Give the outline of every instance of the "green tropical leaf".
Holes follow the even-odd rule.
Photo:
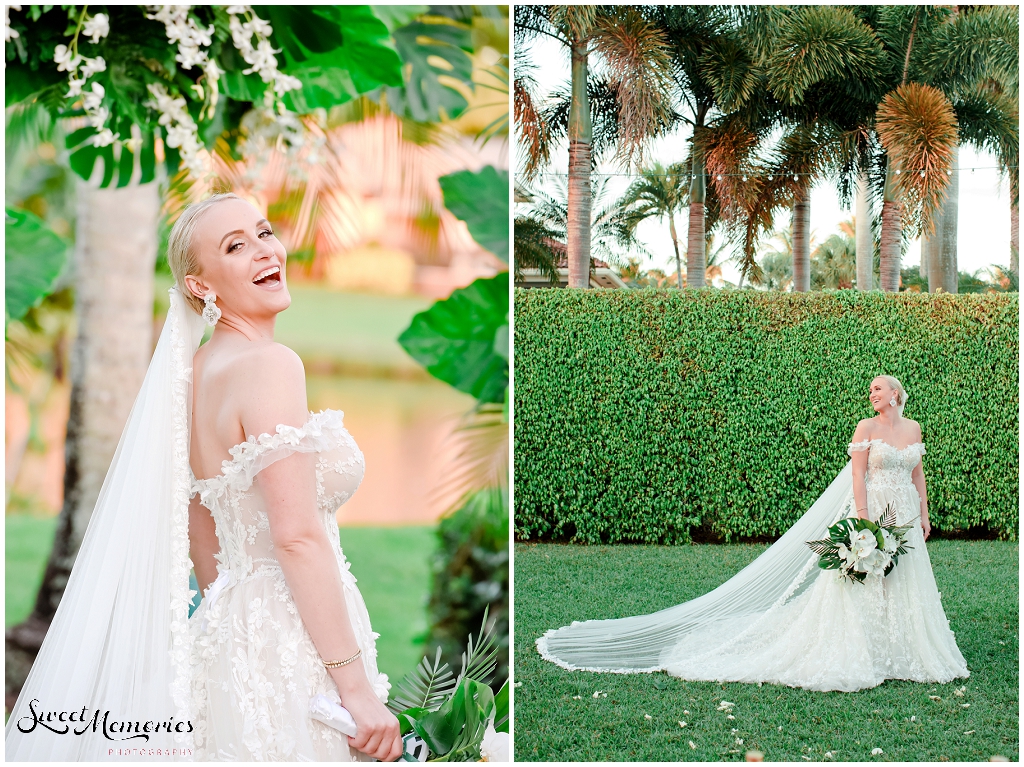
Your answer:
[[[407,709],[406,716],[413,716],[412,712],[423,710],[434,710],[457,685],[452,673],[447,663],[441,663],[441,647],[438,648],[432,665],[425,656],[416,668],[404,677],[398,685],[396,692],[389,704],[396,711]]]
[[[497,645],[492,623],[488,625],[489,604],[485,609],[480,631],[475,643],[470,633],[466,652],[462,655],[463,663],[457,683],[461,683],[464,679],[470,679],[484,684],[488,683],[497,665]]]
[[[507,679],[494,698],[495,708],[495,720],[494,725],[496,732],[509,733],[509,685]]]
[[[449,78],[463,84],[468,88],[472,87],[472,61],[467,53],[473,50],[471,30],[466,26],[455,23],[427,23],[423,21],[415,21],[392,31],[393,36],[399,55],[409,69],[404,86],[387,88],[387,103],[393,111],[421,122],[434,121],[444,117],[455,118],[469,106],[467,100],[459,91],[443,82],[440,78]]]
[[[369,6],[341,5],[307,6],[291,5],[265,6],[266,16],[272,23],[285,60],[281,71],[301,79],[303,88],[285,94],[284,101],[288,108],[300,113],[342,104],[382,86],[400,86],[402,82],[402,61],[391,40],[387,26],[377,17]]]
[[[5,298],[5,321],[20,319],[43,298],[51,292],[54,283],[64,266],[69,245],[48,227],[42,219],[27,211],[5,207],[5,265],[6,275]]]
[[[496,352],[496,344],[503,338],[507,341],[508,310],[508,272],[503,272],[492,278],[480,278],[467,287],[454,291],[449,298],[437,302],[429,309],[414,316],[410,326],[397,338],[403,348],[435,377],[485,402],[503,402],[508,380],[508,355]]]
[[[508,216],[509,212],[509,175],[507,171],[500,171],[491,166],[486,166],[478,172],[462,171],[444,176],[439,179],[443,195],[445,207],[466,224],[475,241],[508,264],[509,258],[508,244],[509,236]]]

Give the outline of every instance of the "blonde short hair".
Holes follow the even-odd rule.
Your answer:
[[[906,392],[899,380],[892,376],[888,375],[879,375],[878,377],[886,381],[897,393],[897,407],[906,403]]]
[[[199,276],[201,272],[198,254],[193,242],[196,227],[202,214],[218,202],[227,199],[243,199],[233,193],[219,193],[186,207],[179,216],[170,233],[167,248],[167,261],[175,280],[177,288],[194,311],[198,314],[202,313],[205,303],[190,291],[185,282],[185,275]]]

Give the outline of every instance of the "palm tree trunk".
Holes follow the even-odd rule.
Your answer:
[[[929,265],[929,292],[936,293],[939,289],[948,293],[958,293],[958,269],[957,246],[958,224],[958,196],[959,184],[958,149],[954,148],[951,167],[952,173],[950,177],[946,200],[943,204],[941,213],[937,221],[934,237],[936,242]]]
[[[77,186],[78,210],[74,263],[77,336],[72,351],[71,371],[72,391],[65,447],[64,503],[58,520],[54,543],[30,618],[6,632],[7,669],[5,691],[8,701],[19,692],[60,601],[110,463],[148,367],[153,347],[154,270],[160,198],[156,183],[100,190],[80,181]]]
[[[868,194],[868,178],[866,173],[862,171],[858,176],[856,194],[855,213],[856,283],[858,291],[868,291],[873,289],[873,248],[871,232],[871,215]]]
[[[677,270],[677,281],[679,290],[684,288],[683,272],[681,264],[681,260],[678,242],[678,237],[674,219],[674,214],[669,213],[669,222],[670,232],[673,244]]]
[[[698,142],[697,130],[695,127],[692,158],[692,179],[689,192],[689,210],[687,256],[687,285],[691,287],[705,287],[706,270],[705,211],[706,190],[704,153]]]
[[[1011,235],[1010,239],[1011,243],[1010,264],[1011,271],[1019,277],[1019,206],[1015,204],[1011,204]]]
[[[900,281],[901,246],[902,228],[902,204],[896,197],[892,174],[894,169],[891,165],[887,168],[882,211],[882,222],[880,242],[880,289],[889,292],[898,292]]]
[[[571,47],[572,99],[568,125],[569,155],[567,243],[568,288],[586,288],[590,286],[591,206],[591,153],[592,131],[587,87],[588,67],[587,41],[573,41]]]
[[[796,193],[793,206],[791,230],[793,258],[793,291],[805,292],[810,290],[810,250],[809,246],[810,214],[809,185],[805,182]]]
[[[932,276],[932,270],[938,261],[941,248],[941,210],[933,214],[935,230],[923,235],[921,243],[921,258],[919,270],[922,277],[928,281],[928,292],[934,292],[933,284],[938,284],[938,278]]]

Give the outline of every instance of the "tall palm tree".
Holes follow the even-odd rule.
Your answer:
[[[687,286],[700,287],[706,284],[707,255],[706,242],[719,211],[712,220],[710,207],[726,200],[713,200],[708,185],[708,176],[713,173],[708,155],[713,125],[749,99],[755,98],[758,80],[753,67],[749,41],[744,36],[742,12],[730,6],[698,5],[662,5],[649,7],[649,16],[665,33],[671,45],[672,73],[678,105],[674,120],[691,129],[690,151],[687,164],[691,173],[688,193]]]
[[[616,147],[619,160],[627,164],[640,157],[646,139],[664,128],[668,118],[668,76],[670,64],[665,36],[633,6],[564,6],[518,5],[515,10],[516,73],[514,87],[515,113],[519,141],[527,156],[522,170],[527,181],[549,160],[552,142],[564,136],[569,144],[569,169],[567,229],[569,287],[588,287],[591,252],[591,172],[595,159],[593,110],[605,110],[599,118],[610,136],[604,145]],[[546,109],[539,106],[535,85],[529,77],[529,44],[543,36],[557,41],[568,49],[571,65],[567,110],[554,105]],[[590,66],[591,53],[602,62],[608,74],[607,82],[598,80]],[[605,97],[592,104],[594,90],[601,91]]]
[[[675,164],[667,167],[658,162],[641,170],[641,177],[630,186],[619,203],[628,230],[633,233],[641,222],[651,217],[661,220],[667,219],[674,250],[677,273],[677,285],[682,290],[684,282],[675,217],[688,203],[688,188],[689,172],[683,164]]]

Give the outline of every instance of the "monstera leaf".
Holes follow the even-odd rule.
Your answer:
[[[43,298],[51,292],[54,283],[65,263],[68,245],[38,217],[29,212],[8,207],[5,210],[5,259],[6,279],[5,296],[7,321],[20,319]]]
[[[386,90],[388,106],[395,112],[420,122],[435,121],[443,117],[455,118],[469,106],[466,98],[457,90],[444,82],[441,78],[452,80],[472,88],[472,61],[468,54],[473,48],[471,31],[467,26],[455,22],[441,21],[431,24],[419,19],[396,29],[392,33],[399,55],[408,68],[405,83],[400,87],[390,87]]]
[[[486,166],[478,172],[462,171],[444,176],[439,179],[443,194],[445,207],[466,224],[472,236],[477,243],[508,263],[509,217],[509,175],[507,171],[500,171],[491,166]]]
[[[449,298],[435,303],[431,308],[414,316],[410,326],[397,338],[402,347],[435,377],[485,402],[503,403],[508,382],[508,272],[503,272],[492,278],[480,278],[467,287],[454,291]]]

